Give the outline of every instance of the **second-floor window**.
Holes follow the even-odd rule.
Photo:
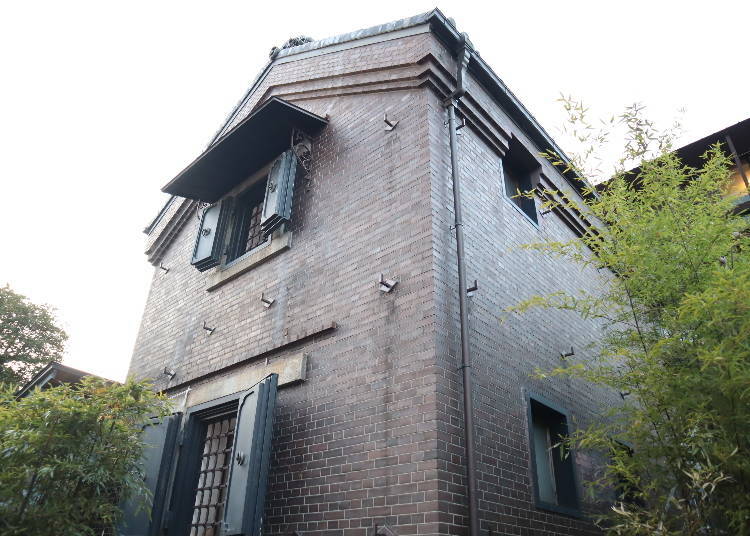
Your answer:
[[[247,189],[235,202],[233,214],[232,233],[227,256],[227,261],[232,261],[257,247],[266,241],[261,225],[267,181],[267,176]]]
[[[514,136],[510,140],[508,150],[502,160],[500,171],[502,175],[503,188],[506,196],[516,207],[522,213],[535,224],[537,223],[537,213],[534,199],[520,195],[534,190],[539,182],[541,167],[538,161],[519,139]]]
[[[531,191],[533,187],[529,171],[521,167],[517,163],[506,157],[503,161],[502,167],[504,179],[504,185],[506,194],[513,203],[525,214],[533,221],[537,223],[537,217],[534,199],[518,195]]]
[[[290,221],[297,164],[297,159],[293,150],[287,150],[274,160],[266,174],[237,196],[226,196],[219,202],[204,209],[199,226],[194,249],[192,263],[200,272],[237,259],[270,239],[273,233]]]

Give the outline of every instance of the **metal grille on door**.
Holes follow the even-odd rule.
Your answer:
[[[236,422],[236,417],[226,417],[207,424],[197,489],[196,488],[193,514],[189,536],[218,536],[221,522],[223,517],[226,498],[231,454],[234,438]]]

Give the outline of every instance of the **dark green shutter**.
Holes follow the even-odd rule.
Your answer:
[[[278,376],[272,374],[244,394],[240,400],[237,417],[235,441],[233,446],[231,471],[224,520],[223,536],[259,536],[261,529],[271,451],[271,445]]]
[[[287,150],[273,164],[268,177],[261,227],[264,236],[268,236],[283,224],[289,221],[291,217],[292,204],[297,166],[297,160],[293,150]]]
[[[224,243],[224,233],[227,223],[229,210],[228,203],[223,202],[218,204],[210,206],[204,210],[199,227],[193,254],[192,263],[199,271],[204,271],[220,264]]]
[[[182,414],[176,414],[162,419],[155,419],[144,428],[142,438],[145,444],[145,448],[141,461],[141,465],[146,486],[151,494],[151,506],[143,505],[141,498],[132,497],[126,500],[120,505],[123,511],[123,517],[118,527],[117,533],[122,536],[154,536],[160,533],[160,524],[166,499],[166,493],[180,420]]]

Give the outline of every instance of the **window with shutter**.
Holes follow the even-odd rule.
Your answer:
[[[267,236],[282,225],[290,220],[291,216],[292,202],[295,179],[297,168],[297,158],[292,150],[286,150],[273,164],[268,178],[262,220],[261,224],[263,235]]]
[[[201,272],[221,264],[225,253],[225,263],[231,263],[269,241],[273,233],[291,220],[295,179],[297,171],[297,158],[293,150],[288,150],[280,155],[270,166],[269,171],[258,178],[259,172],[248,180],[252,184],[236,197],[225,197],[220,204],[208,207],[203,213],[197,235],[192,264]],[[225,228],[229,233],[229,239],[225,242]]]
[[[261,232],[261,220],[267,181],[265,177],[255,183],[236,199],[233,210],[232,233],[228,249],[227,262],[232,261],[257,247],[265,242],[267,237]]]
[[[145,444],[141,465],[145,483],[151,495],[151,505],[143,505],[140,497],[131,497],[127,499],[120,505],[123,511],[123,517],[117,531],[120,536],[154,536],[161,533],[161,524],[165,503],[165,497],[172,466],[173,454],[175,448],[181,415],[180,413],[161,419],[156,419],[144,427],[142,438]]]
[[[199,271],[204,271],[220,264],[223,252],[224,244],[224,234],[229,214],[229,209],[227,201],[207,207],[203,210],[194,248],[192,263]]]
[[[224,517],[224,535],[229,536],[258,536],[261,530],[270,458],[278,376],[274,374],[265,379],[243,395],[238,407],[236,438],[234,446],[228,492]]]
[[[189,536],[259,536],[266,491],[278,377],[274,373],[244,393],[189,409],[173,489],[169,518],[168,533]]]

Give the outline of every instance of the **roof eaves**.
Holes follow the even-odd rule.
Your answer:
[[[42,387],[52,380],[56,379],[58,376],[63,375],[75,381],[87,376],[93,376],[92,374],[52,361],[33,376],[32,379],[19,389],[15,394],[16,398],[21,398],[25,396],[36,387]]]
[[[558,155],[566,164],[570,164],[570,159],[530,112],[495,72],[484,60],[478,51],[472,50],[471,59],[468,66],[469,70],[502,105],[512,118],[532,139],[542,150],[551,150]],[[438,8],[429,13],[433,32],[453,51],[457,51],[461,41],[461,33],[452,22]],[[572,173],[561,173],[570,185],[580,192],[587,184]]]
[[[174,200],[176,196],[171,196],[165,203],[159,211],[153,220],[143,230],[144,234],[150,234],[152,231],[161,220],[169,207]]]
[[[429,23],[433,32],[453,51],[457,50],[461,34],[451,20],[444,15],[439,9],[435,8],[431,11],[395,21],[327,38],[280,50],[270,59],[232,110],[212,138],[207,147],[211,146],[223,135],[254,91],[267,75],[277,60],[306,52]],[[477,51],[473,51],[469,69],[507,109],[511,116],[539,147],[552,150],[568,163],[569,159],[548,133],[485,61],[481,57]],[[575,177],[565,176],[569,183],[578,191],[587,184]],[[147,234],[152,230],[173,199],[170,199],[151,225],[146,228]]]

